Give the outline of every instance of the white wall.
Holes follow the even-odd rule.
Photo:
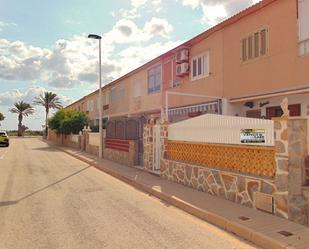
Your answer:
[[[230,116],[211,114],[206,114],[170,125],[168,126],[168,140],[179,141],[195,142],[208,143],[231,144],[246,145],[253,145],[274,146],[274,125],[272,120],[268,120],[249,118]],[[241,129],[254,129],[263,130],[265,135],[265,143],[247,143],[245,144],[241,143]]]
[[[77,143],[79,142],[79,135],[71,135],[71,141]]]
[[[253,108],[245,107],[244,104],[246,102],[242,102],[241,105],[237,104],[237,105],[240,109],[239,110],[239,115],[245,117],[246,115],[246,111],[250,110],[254,110],[261,109],[261,115],[266,117],[266,108],[269,107],[276,106],[280,106],[281,102],[287,96],[289,105],[294,104],[301,104],[301,116],[307,116],[307,112],[309,111],[308,105],[309,107],[309,94],[298,94],[296,95],[292,95],[276,97],[263,99],[262,99],[254,101],[253,100],[254,106]],[[262,107],[258,107],[261,102],[266,102],[269,101],[269,104],[266,105]]]
[[[235,116],[237,115],[242,116],[242,103],[229,103],[227,99],[222,99],[222,114],[225,115]]]
[[[95,146],[99,146],[100,142],[99,137],[100,139],[99,133],[89,133],[89,144]]]

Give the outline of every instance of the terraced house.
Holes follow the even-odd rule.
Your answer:
[[[302,224],[309,224],[309,76],[309,0],[264,0],[237,14],[177,47],[165,53],[118,79],[103,87],[103,105],[98,107],[98,90],[66,107],[85,111],[88,115],[92,126],[98,125],[99,107],[103,110],[106,135],[104,139],[103,152],[105,158],[131,166],[139,166],[164,178],[237,203],[262,210]],[[82,135],[72,136],[71,141],[77,147],[92,153],[98,154],[98,134],[85,131]]]
[[[98,91],[91,93],[67,107],[87,112],[91,121],[91,125],[98,125],[98,109],[103,108],[104,124],[107,129],[107,138],[130,139],[139,139],[139,160],[141,164],[143,152],[143,127],[151,117],[159,118],[162,113],[167,113],[170,122],[175,122],[206,113],[213,113],[227,115],[268,119],[282,115],[280,104],[284,98],[288,97],[290,116],[307,116],[309,112],[309,4],[309,0],[264,0],[237,14],[177,47],[156,58],[103,87],[103,105],[98,107]]]

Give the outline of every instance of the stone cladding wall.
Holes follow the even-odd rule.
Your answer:
[[[138,164],[138,142],[133,140],[132,140],[130,141],[129,142],[129,152],[113,149],[108,148],[104,148],[104,158],[124,165],[130,166],[134,166]]]

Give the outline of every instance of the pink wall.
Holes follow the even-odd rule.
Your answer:
[[[210,75],[199,80],[192,81],[190,76],[180,77],[180,86],[170,88],[170,83],[175,74],[175,54],[170,53],[160,57],[155,60],[104,89],[103,91],[109,90],[113,87],[125,89],[124,99],[116,103],[110,103],[110,108],[108,112],[111,116],[123,115],[159,111],[165,106],[165,90],[185,93],[198,94],[227,98],[236,98],[279,90],[309,84],[309,56],[303,57],[298,57],[298,29],[296,0],[278,0],[255,12],[242,18],[236,22],[226,26],[194,44],[194,39],[188,43],[190,47],[190,58],[204,52],[209,51]],[[266,26],[269,30],[269,51],[267,55],[250,62],[242,63],[240,57],[240,43],[243,36],[257,30]],[[162,79],[161,92],[148,95],[148,71],[151,67],[161,63],[162,67]],[[173,96],[169,98],[169,107],[182,106],[201,103],[213,100],[209,98]],[[134,84],[136,80],[140,81],[141,93],[139,97],[134,97]],[[93,96],[89,95],[79,102],[84,102]],[[92,118],[94,114],[89,114]]]
[[[280,0],[273,3],[252,15],[251,15],[224,29],[224,88],[223,95],[228,98],[234,98],[256,94],[275,91],[281,89],[295,87],[309,83],[309,76],[308,72],[309,64],[309,57],[299,57],[297,43],[298,39],[297,6],[295,0]],[[267,56],[248,63],[242,63],[240,60],[240,40],[243,35],[254,31],[264,26],[269,27],[269,52]]]

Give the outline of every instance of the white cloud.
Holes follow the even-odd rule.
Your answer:
[[[6,22],[0,21],[0,32],[5,28],[14,26],[18,26],[14,23],[10,22]]]
[[[204,15],[202,19],[202,20],[203,23],[207,23],[211,25],[214,25],[229,16],[228,15],[226,8],[223,4],[218,4],[216,5],[203,5],[202,8]]]
[[[120,58],[118,60],[123,69],[121,73],[122,74],[123,74],[127,73],[141,65],[151,60],[177,46],[183,43],[183,41],[176,41],[174,42],[170,41],[165,43],[159,42],[153,43],[149,45],[144,47],[136,46],[132,46],[123,50],[119,53]]]
[[[98,41],[87,38],[86,34],[74,35],[71,39],[60,39],[55,42],[54,46],[48,49],[44,48],[36,47],[21,41],[11,41],[4,39],[0,39],[0,79],[16,81],[45,82],[51,87],[60,88],[71,88],[89,85],[96,85],[98,72]],[[150,51],[146,51],[153,48],[145,43],[155,39],[156,51],[161,51],[160,47],[165,48],[170,46],[171,42],[165,41],[173,30],[172,25],[166,20],[162,18],[153,18],[143,24],[140,28],[132,20],[124,19],[117,21],[111,30],[102,35],[102,81],[104,85],[128,71],[128,68],[133,69],[131,65],[139,66],[147,60],[152,59],[148,54],[154,54]],[[121,55],[130,50],[143,50],[143,53],[138,53],[139,57],[135,54],[127,55],[127,59]],[[130,64],[126,63],[130,60]]]
[[[0,93],[0,112],[4,114],[6,118],[1,124],[1,129],[10,130],[17,129],[18,116],[9,112],[9,109],[12,108],[14,103],[21,100],[26,102],[32,105],[35,110],[34,114],[24,118],[23,123],[25,125],[31,129],[41,130],[43,125],[45,121],[45,112],[44,107],[40,106],[33,105],[33,99],[43,92],[47,91],[45,88],[36,86],[30,86],[26,91],[22,91],[17,89],[8,91],[6,92]],[[73,100],[63,95],[59,94],[58,95],[62,104],[62,105],[66,106],[74,101]],[[50,117],[55,111],[57,110],[51,110]]]
[[[137,8],[142,6],[146,4],[147,0],[131,0],[131,5],[135,8]]]
[[[46,59],[44,58],[50,55],[50,51],[45,49],[40,48],[26,45],[26,44],[20,41],[16,41],[12,42],[4,39],[0,39],[0,77],[4,79],[13,80],[19,79],[28,80],[33,80],[39,78],[42,62]]]
[[[261,0],[175,0],[181,2],[184,6],[188,6],[194,9],[201,9],[203,14],[202,19],[201,17],[201,22],[210,26],[212,26],[218,23],[231,16],[255,3],[259,2]]]
[[[34,98],[47,91],[45,88],[37,86],[30,86],[26,91],[22,91],[18,89],[12,89],[12,90],[1,93],[0,94],[0,105],[3,106],[7,106],[12,107],[15,102],[19,101],[23,101],[32,104],[34,100]],[[59,98],[63,105],[67,105],[71,103],[72,99],[60,94],[58,94]]]
[[[159,37],[168,38],[168,36],[173,30],[173,25],[169,24],[167,20],[162,18],[152,18],[151,20],[146,22],[142,28],[139,28],[132,20],[126,19],[122,19],[116,22],[112,30],[108,32],[103,35],[103,41],[110,44],[117,43],[119,44],[124,43],[145,42],[151,39],[156,36]]]
[[[22,81],[45,81],[51,86],[62,88],[69,88],[86,83],[90,84],[94,82],[94,78],[98,70],[98,45],[96,42],[86,38],[86,35],[75,36],[70,40],[58,40],[52,49],[46,49],[32,46],[20,41],[11,42],[5,39],[0,39],[0,78],[7,80]],[[114,46],[106,43],[102,45],[103,54],[103,60],[102,67],[105,71],[104,78],[109,79],[118,70],[116,66],[111,65],[108,59],[112,51],[114,51]],[[86,72],[89,77],[84,77]]]
[[[153,12],[153,11],[160,12],[162,8],[161,9],[162,0],[131,0],[130,5],[131,3],[131,8],[129,9],[119,9],[121,10],[111,12],[112,17],[116,17],[119,19],[134,19],[138,18],[142,16],[142,12],[146,10]]]
[[[147,21],[144,27],[144,32],[149,34],[150,36],[159,35],[163,37],[168,37],[168,35],[173,31],[173,27],[171,24],[170,25],[166,19],[158,18],[152,18],[148,23]]]

